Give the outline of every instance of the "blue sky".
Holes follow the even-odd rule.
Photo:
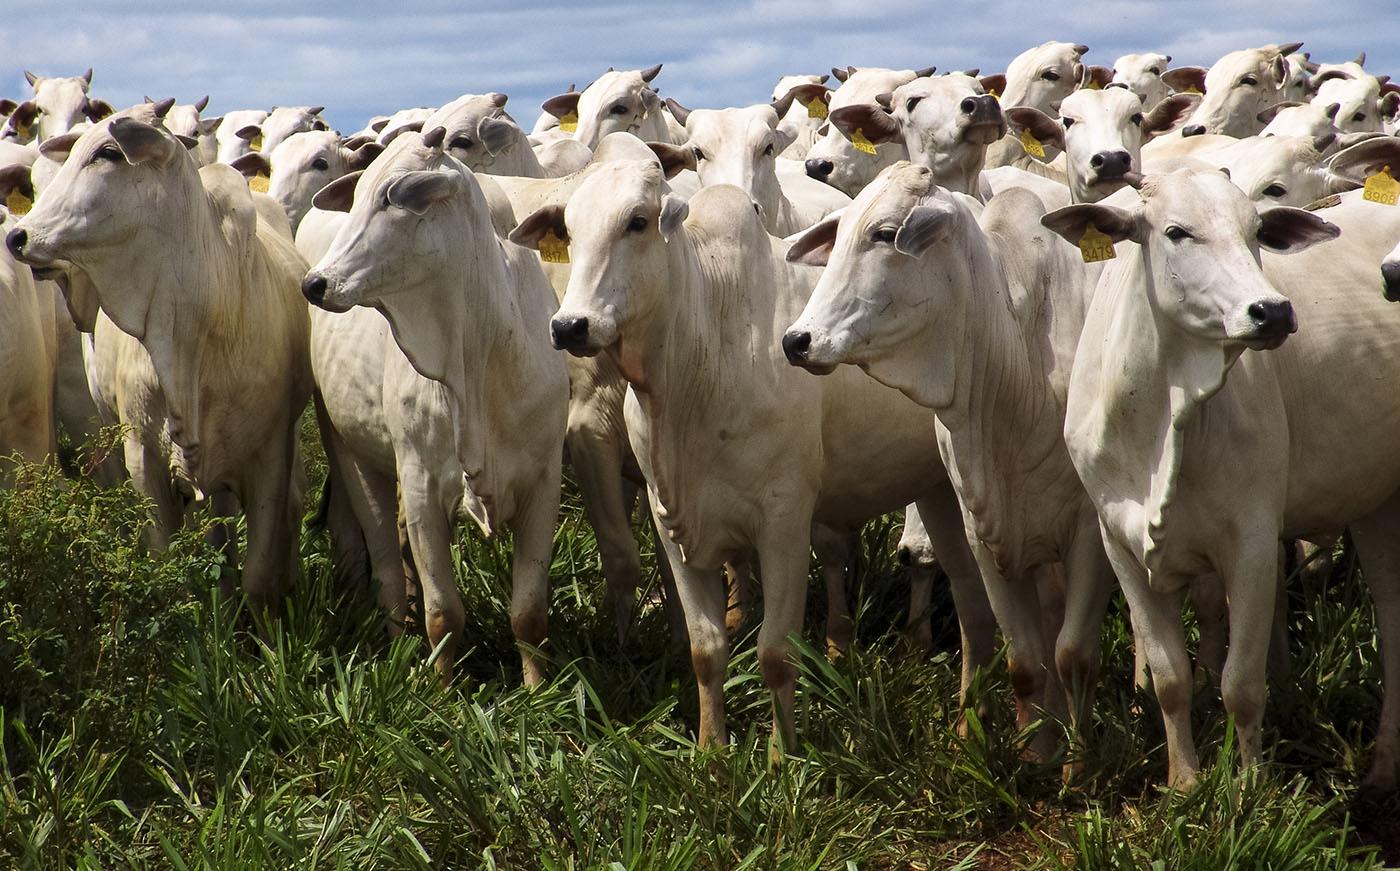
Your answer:
[[[275,105],[324,104],[327,118],[342,131],[357,129],[367,116],[409,106],[438,105],[462,93],[498,90],[511,95],[509,109],[528,129],[542,100],[576,83],[581,87],[610,65],[622,69],[666,63],[655,85],[691,107],[737,105],[765,100],[777,75],[827,71],[832,65],[1002,69],[1019,50],[1052,38],[1089,44],[1088,61],[1110,65],[1119,54],[1156,49],[1173,55],[1173,64],[1208,64],[1228,50],[1273,42],[1304,41],[1316,60],[1348,60],[1364,49],[1372,71],[1400,73],[1397,0],[1242,0],[1157,0],[922,2],[903,0],[734,0],[583,3],[415,0],[387,3],[253,0],[232,5],[148,0],[29,0],[11,4],[0,21],[0,97],[28,94],[21,70],[72,75],[91,65],[96,71],[92,93],[122,107],[150,95],[189,101],[210,93],[210,113]]]

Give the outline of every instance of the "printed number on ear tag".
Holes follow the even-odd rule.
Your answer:
[[[1036,158],[1044,158],[1046,153],[1042,143],[1033,135],[1029,129],[1023,129],[1020,134],[1019,140],[1025,151],[1032,156]]]
[[[249,178],[248,183],[250,190],[261,193],[267,193],[269,186],[269,177],[262,173],[259,173]]]
[[[1089,223],[1078,244],[1084,262],[1089,263],[1099,262],[1114,259],[1116,254],[1111,237],[1097,229],[1096,225]]]
[[[538,248],[542,262],[548,263],[565,264],[569,263],[568,243],[557,236],[551,229],[545,233],[539,241]]]
[[[261,133],[259,133],[249,140],[249,146],[251,151],[256,152],[261,152],[263,145],[263,137]]]
[[[828,117],[828,109],[826,103],[819,97],[813,99],[806,104],[807,112],[809,118],[824,119]]]
[[[5,200],[5,206],[13,216],[24,216],[31,210],[33,203],[32,199],[24,194],[17,188],[13,188],[7,196]]]
[[[571,111],[559,119],[559,129],[563,132],[568,133],[572,133],[576,132],[579,120],[577,111]]]
[[[1400,198],[1400,183],[1391,174],[1389,165],[1383,167],[1381,171],[1366,178],[1363,190],[1363,199],[1385,205],[1395,206]]]
[[[873,155],[877,153],[875,146],[871,141],[867,139],[860,128],[856,128],[853,132],[850,138],[852,145],[859,151]]]

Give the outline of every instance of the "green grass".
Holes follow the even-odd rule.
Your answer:
[[[606,612],[594,538],[569,487],[556,540],[547,686],[525,691],[509,630],[506,548],[464,530],[458,542],[459,578],[469,620],[460,680],[441,688],[421,639],[386,640],[370,592],[336,584],[322,534],[304,536],[301,581],[272,637],[261,641],[247,614],[213,594],[222,563],[193,530],[157,559],[139,547],[143,505],[133,495],[35,469],[20,489],[0,495],[0,866],[55,868],[936,868],[1331,869],[1375,865],[1374,842],[1395,838],[1396,808],[1355,795],[1379,705],[1379,678],[1371,612],[1353,564],[1341,558],[1332,579],[1292,591],[1295,678],[1274,693],[1266,725],[1270,765],[1240,776],[1218,701],[1203,689],[1196,722],[1209,763],[1200,788],[1187,795],[1164,794],[1160,723],[1150,699],[1133,692],[1126,616],[1116,605],[1104,634],[1105,670],[1081,786],[1063,788],[1059,762],[1023,762],[1030,735],[1016,733],[1001,667],[983,672],[973,692],[983,711],[958,735],[956,628],[946,590],[939,591],[933,620],[939,653],[927,658],[905,653],[898,631],[908,588],[891,558],[898,522],[885,518],[865,530],[865,575],[858,596],[859,647],[833,665],[821,653],[821,584],[814,584],[801,656],[797,723],[803,746],[776,768],[768,763],[768,708],[749,631],[737,644],[726,696],[734,745],[719,752],[694,747],[695,699],[687,654],[671,646],[663,612],[644,608],[629,644],[619,650]],[[643,537],[649,578],[656,579],[651,541]]]

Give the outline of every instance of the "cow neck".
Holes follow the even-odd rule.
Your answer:
[[[960,141],[953,149],[941,149],[932,142],[919,144],[917,162],[931,170],[933,184],[950,191],[964,194],[980,199],[980,175],[986,164],[987,147]],[[965,149],[971,149],[970,155]]]
[[[1027,570],[1031,541],[1044,537],[1040,526],[1048,519],[1060,517],[1077,481],[1062,440],[1063,417],[1043,362],[1036,352],[1038,332],[1046,329],[1043,300],[1031,302],[1031,314],[1018,318],[1003,268],[992,253],[987,236],[968,215],[960,244],[966,274],[958,286],[965,307],[959,322],[955,363],[948,403],[935,411],[946,432],[960,497],[979,540],[990,549],[1003,573],[1009,577]]]
[[[1241,351],[1227,351],[1218,341],[1188,335],[1158,310],[1154,302],[1152,265],[1149,251],[1145,247],[1117,280],[1100,283],[1100,293],[1111,293],[1094,400],[1095,412],[1089,420],[1096,461],[1094,475],[1109,492],[1103,496],[1108,501],[1125,501],[1141,505],[1140,528],[1116,530],[1124,542],[1135,543],[1150,573],[1159,565],[1186,447],[1187,430],[1206,401],[1224,385],[1226,376]]]
[[[674,234],[667,245],[668,269],[654,295],[657,300],[638,348],[646,378],[644,388],[633,390],[650,426],[647,441],[662,526],[683,548],[703,541],[703,520],[716,514],[692,502],[707,490],[702,484],[725,467],[716,458],[746,443],[750,435],[773,423],[772,408],[782,399],[780,379],[787,364],[776,355],[779,339],[775,294],[770,284],[747,272],[738,251],[762,251],[762,258],[770,258],[768,244],[755,248],[737,240],[743,229],[728,228],[723,239],[707,240],[689,224]]]
[[[519,406],[533,371],[520,342],[529,335],[518,300],[516,279],[484,208],[472,208],[462,238],[486,241],[454,248],[460,260],[434,272],[434,283],[385,296],[377,305],[388,319],[396,341],[419,375],[442,384],[447,392],[458,459],[470,493],[465,507],[488,536],[494,531],[503,495],[494,469],[498,446],[519,423],[510,412]],[[479,191],[473,202],[481,202]]]

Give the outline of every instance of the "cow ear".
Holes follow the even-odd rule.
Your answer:
[[[1004,117],[1009,127],[1019,136],[1024,131],[1043,143],[1050,144],[1064,150],[1064,129],[1060,124],[1038,109],[1018,106],[1007,109]]]
[[[260,125],[247,125],[235,132],[235,134],[238,138],[250,141],[262,135],[262,129]]]
[[[368,167],[377,156],[383,152],[384,147],[375,141],[371,140],[361,144],[350,152],[347,162],[347,166],[350,171],[359,171]]]
[[[1315,244],[1337,238],[1341,233],[1340,228],[1318,216],[1316,212],[1290,207],[1276,207],[1260,212],[1260,226],[1256,236],[1261,246],[1278,253],[1297,253]]]
[[[667,143],[655,142],[647,142],[648,146],[659,159],[666,178],[671,179],[683,169],[695,170],[697,165],[693,150],[687,146],[678,146]]]
[[[416,170],[404,174],[392,182],[385,194],[389,204],[406,210],[416,215],[424,215],[432,205],[448,200],[462,189],[461,175],[454,171]]]
[[[821,84],[806,83],[795,86],[788,91],[784,96],[774,101],[771,105],[780,118],[786,114],[794,101],[807,105],[814,100],[819,100],[824,103],[828,102],[832,92]]]
[[[934,244],[946,238],[953,229],[958,210],[950,204],[936,201],[917,205],[910,211],[897,231],[894,242],[897,251],[918,258]]]
[[[1041,224],[1075,245],[1079,244],[1090,224],[1109,237],[1115,243],[1126,240],[1141,241],[1140,223],[1136,212],[1102,204],[1077,204],[1055,210],[1041,217]]]
[[[1286,84],[1288,69],[1284,56],[1280,54],[1274,57],[1270,65],[1271,72],[1276,83],[1276,89],[1282,89]]]
[[[829,120],[849,139],[853,139],[857,131],[873,145],[897,139],[900,135],[900,126],[898,121],[876,104],[855,104],[834,110],[830,113]]]
[[[1114,73],[1113,69],[1102,65],[1086,65],[1084,69],[1084,76],[1080,83],[1080,88],[1102,89],[1112,82]]]
[[[1266,125],[1272,122],[1274,119],[1283,109],[1297,107],[1305,104],[1297,101],[1282,101],[1271,106],[1259,112],[1256,117],[1258,121]]]
[[[32,183],[30,166],[16,163],[0,167],[0,202],[4,202],[13,191],[17,191],[32,202],[35,196],[35,192]]]
[[[989,94],[1000,95],[1004,94],[1006,87],[1006,76],[1003,74],[991,74],[986,76],[982,76],[979,81],[984,91]]]
[[[84,109],[86,117],[91,121],[96,122],[113,114],[115,110],[108,102],[100,99],[88,99]]]
[[[15,100],[8,98],[0,98],[0,115],[8,116],[17,108],[18,104]]]
[[[770,135],[772,142],[774,156],[780,155],[790,146],[795,142],[796,138],[795,132],[787,128],[775,128]]]
[[[476,136],[490,155],[497,155],[517,140],[517,134],[521,132],[517,126],[501,117],[488,116],[480,119],[477,126]]]
[[[45,140],[39,147],[39,152],[48,159],[58,163],[66,161],[73,146],[81,136],[81,132],[71,131]]]
[[[1165,133],[1173,129],[1193,112],[1200,100],[1199,95],[1189,94],[1176,94],[1159,101],[1144,117],[1140,129],[1144,137],[1149,138]]]
[[[1400,169],[1400,138],[1381,135],[1358,142],[1338,152],[1329,160],[1327,165],[1331,173],[1357,183],[1363,182],[1367,177],[1376,173],[1387,166]]]
[[[405,133],[412,132],[421,132],[424,122],[422,121],[415,121],[400,126],[393,129],[386,135],[381,135],[380,144],[387,146],[397,138]]]
[[[347,174],[329,183],[317,192],[312,199],[312,205],[316,208],[327,211],[349,212],[353,203],[354,193],[358,181],[362,175],[362,171],[356,171]]]
[[[1186,66],[1168,70],[1162,74],[1161,79],[1175,92],[1182,93],[1194,90],[1205,94],[1205,80],[1207,69],[1196,66]]]
[[[122,117],[112,122],[108,129],[128,162],[133,165],[148,163],[162,164],[175,154],[175,143],[157,127],[129,117]]]
[[[246,177],[251,178],[259,175],[270,176],[272,169],[269,160],[262,154],[255,151],[241,156],[230,163],[231,167],[238,171]]]
[[[223,115],[208,119],[202,119],[200,122],[200,129],[202,134],[207,135],[213,135],[221,125],[223,121]]]
[[[1378,103],[1378,110],[1381,116],[1385,119],[1393,121],[1400,113],[1400,93],[1393,91],[1383,94]]]
[[[839,218],[830,216],[799,235],[789,248],[785,258],[790,262],[801,263],[814,266],[826,266],[837,236]]]
[[[540,242],[548,233],[567,244],[569,238],[564,219],[564,205],[552,204],[542,207],[524,219],[509,233],[508,238],[512,243],[525,247],[538,250]]]
[[[662,205],[658,222],[658,229],[664,240],[669,241],[675,233],[679,231],[688,215],[688,203],[682,198],[674,194],[666,194],[662,200]]]
[[[32,125],[40,112],[38,105],[33,100],[27,100],[18,104],[10,116],[10,123],[25,126]]]
[[[581,92],[569,92],[548,99],[542,104],[542,108],[545,112],[558,118],[562,118],[571,113],[576,112]]]

